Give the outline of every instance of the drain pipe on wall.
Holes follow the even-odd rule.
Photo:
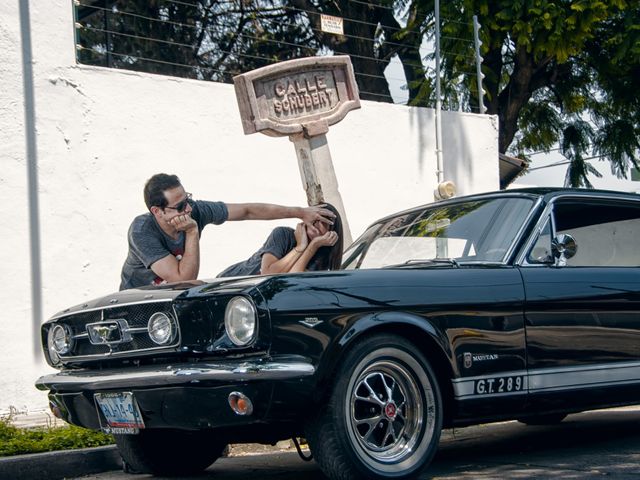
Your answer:
[[[25,130],[27,166],[28,200],[30,239],[31,291],[33,352],[35,360],[41,358],[40,336],[39,332],[42,318],[42,305],[41,254],[39,212],[36,131],[35,118],[35,102],[32,61],[32,49],[30,29],[29,0],[20,0],[19,7],[22,46],[23,66],[24,107],[25,117]]]
[[[437,178],[438,184],[443,183],[444,177],[441,138],[442,134],[441,125],[441,89],[440,66],[440,17],[439,0],[435,0],[434,8],[435,12],[435,35],[436,39],[435,44],[436,53],[435,58],[436,82],[436,94],[435,117],[436,137],[435,135],[436,145],[437,171]]]
[[[434,200],[441,200],[453,197],[456,193],[456,185],[451,181],[444,181],[444,173],[442,143],[441,110],[441,102],[440,51],[440,9],[439,0],[435,0],[434,4],[435,16],[435,24],[436,72],[436,92],[435,123],[436,133],[435,138],[436,142],[437,176],[437,186],[434,192]]]

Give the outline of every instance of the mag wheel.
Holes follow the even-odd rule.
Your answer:
[[[125,463],[125,468],[132,473],[151,473],[155,475],[167,476],[190,475],[196,474],[204,470],[220,457],[227,443],[219,440],[210,432],[190,432],[171,430],[143,430],[137,435],[114,435],[118,449]]]
[[[325,473],[332,479],[398,479],[413,478],[428,465],[436,451],[442,426],[442,403],[436,378],[428,362],[412,343],[401,337],[385,335],[371,337],[362,341],[348,353],[340,370],[329,402],[309,425],[308,439],[314,456]]]

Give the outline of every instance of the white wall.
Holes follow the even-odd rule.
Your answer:
[[[306,198],[302,188],[293,145],[285,138],[274,139],[259,134],[244,137],[232,86],[227,85],[75,65],[71,0],[30,1],[36,112],[42,263],[42,298],[45,318],[68,306],[118,289],[120,268],[126,253],[126,231],[132,218],[145,210],[141,188],[148,177],[159,172],[176,173],[195,198],[233,202],[259,201],[302,206]],[[33,380],[50,369],[34,358],[31,322],[28,198],[24,120],[19,2],[0,2],[0,213],[3,244],[0,255],[5,284],[0,291],[0,413],[11,406],[32,410],[46,407],[45,395],[33,388]],[[433,110],[364,102],[361,110],[351,112],[343,122],[330,128],[328,139],[351,230],[355,238],[375,219],[395,211],[432,201],[436,180]],[[497,127],[494,117],[449,113],[443,115],[445,178],[458,182],[460,194],[498,189]],[[252,254],[276,224],[294,225],[294,221],[229,223],[221,227],[208,227],[202,236],[200,278],[212,277],[228,265]]]

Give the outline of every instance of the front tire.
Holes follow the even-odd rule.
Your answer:
[[[333,480],[386,479],[406,479],[415,477],[429,464],[437,448],[442,426],[442,401],[436,377],[428,361],[413,344],[402,337],[391,335],[376,335],[362,340],[345,356],[328,403],[308,425],[307,437],[314,457],[325,474]]]
[[[219,458],[226,446],[226,442],[220,441],[210,432],[197,432],[157,429],[159,430],[142,430],[138,435],[114,435],[117,446],[121,456],[126,465],[133,473],[150,473],[155,475],[164,476],[193,475],[201,472]]]

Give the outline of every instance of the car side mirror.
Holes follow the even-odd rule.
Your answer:
[[[558,234],[553,239],[551,243],[552,254],[556,261],[555,265],[559,267],[563,267],[567,265],[567,260],[575,255],[578,247],[573,236],[566,234]]]

